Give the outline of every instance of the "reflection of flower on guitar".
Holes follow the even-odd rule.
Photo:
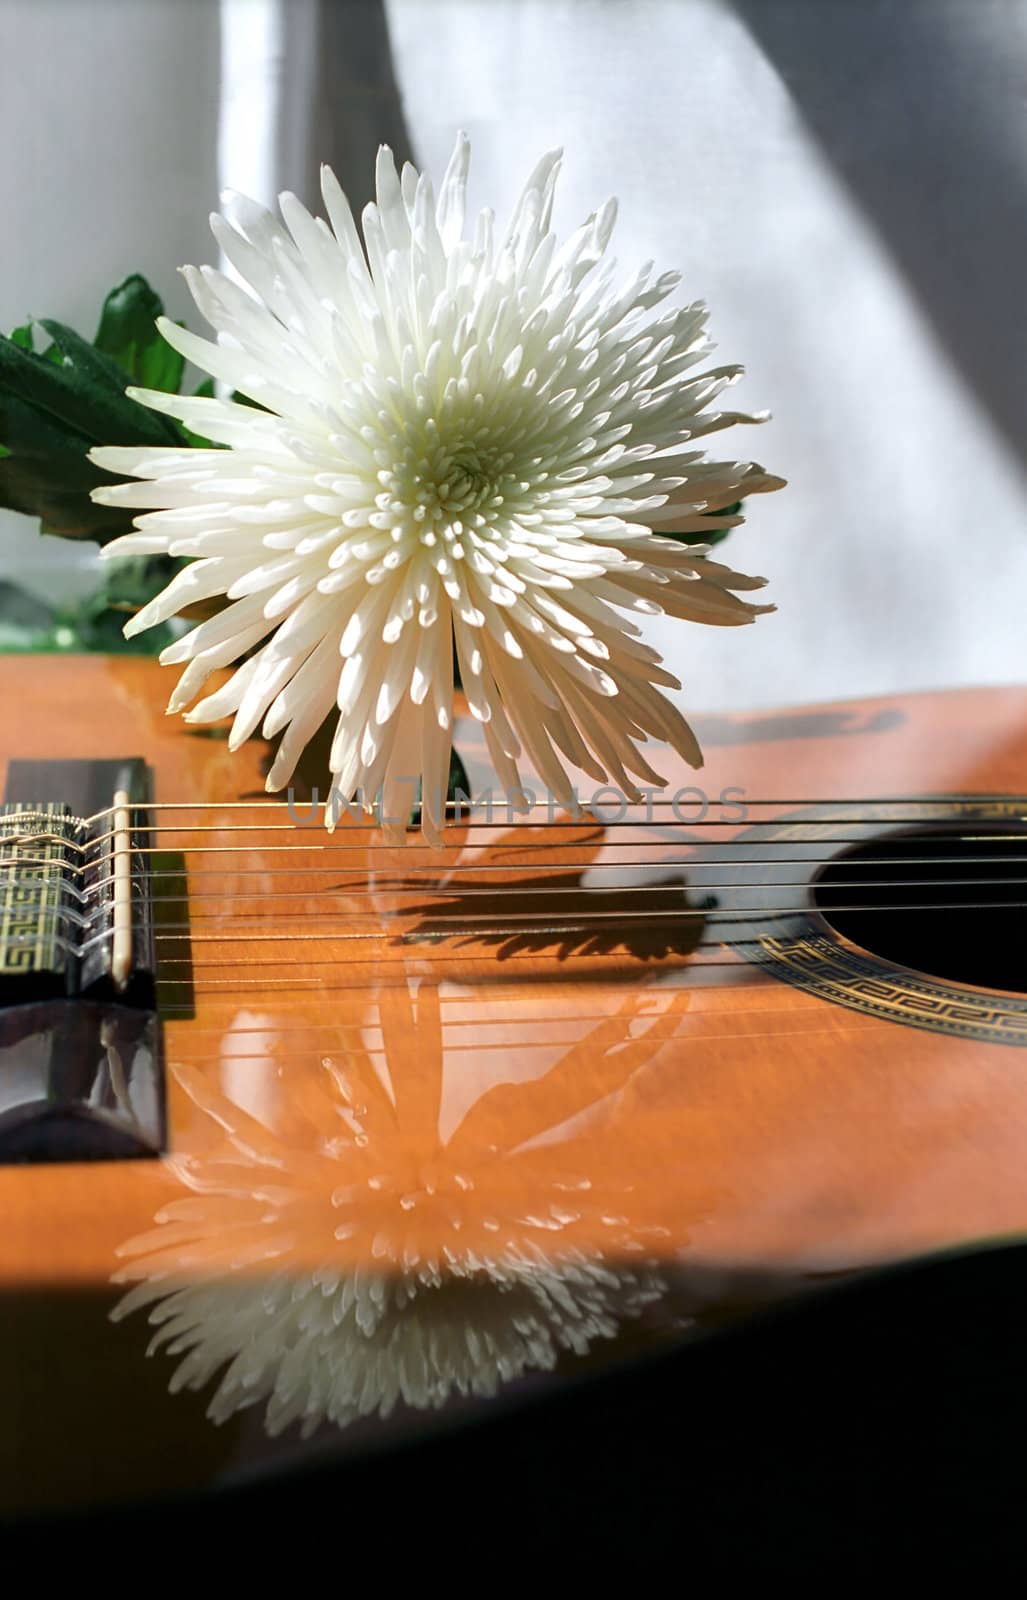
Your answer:
[[[388,1415],[397,1402],[434,1409],[456,1394],[487,1395],[524,1372],[552,1368],[564,1353],[582,1354],[661,1298],[665,1279],[655,1258],[665,1231],[648,1218],[634,1185],[619,1175],[616,1105],[621,1092],[675,1030],[685,998],[630,996],[616,1013],[588,1029],[540,1079],[498,1084],[479,1096],[447,1139],[440,1134],[443,1036],[439,991],[423,984],[416,993],[383,989],[378,1002],[384,1057],[361,1047],[306,1067],[292,1059],[274,1131],[236,1106],[195,1069],[179,1069],[179,1082],[200,1113],[198,1150],[175,1156],[173,1165],[190,1195],[163,1208],[157,1230],[126,1244],[116,1281],[133,1284],[113,1315],[146,1308],[156,1331],[150,1347],[181,1357],[170,1386],[200,1388],[221,1373],[208,1413],[214,1422],[266,1401],[266,1428],[273,1434],[298,1421],[306,1434],[326,1420],[342,1427],[361,1415]]]

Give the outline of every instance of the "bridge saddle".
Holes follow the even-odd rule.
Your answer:
[[[76,1160],[157,1154],[164,1144],[162,1033],[156,1009],[155,963],[148,855],[140,845],[133,805],[141,804],[147,774],[143,763],[85,762],[10,763],[6,799],[0,807],[0,1162]],[[72,800],[38,800],[38,793],[63,793]]]

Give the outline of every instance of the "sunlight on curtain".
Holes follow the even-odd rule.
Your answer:
[[[694,705],[752,705],[1023,677],[1027,555],[1024,462],[1012,434],[1024,426],[1024,317],[1009,287],[1025,265],[1027,10],[991,0],[818,1],[602,0],[387,1],[398,83],[418,158],[439,171],[460,125],[473,137],[472,203],[495,205],[502,219],[537,152],[559,143],[567,150],[556,222],[568,230],[612,192],[623,202],[614,244],[625,270],[650,257],[684,272],[683,295],[709,299],[718,362],[743,361],[749,372],[733,400],[775,412],[767,428],[718,436],[728,450],[755,456],[790,479],[789,489],[751,507],[751,523],[724,548],[743,570],[764,572],[780,612],[747,630],[711,630],[656,624],[654,634]],[[974,138],[974,161],[957,147]]]

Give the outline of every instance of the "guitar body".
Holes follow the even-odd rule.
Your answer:
[[[817,901],[816,881],[842,851],[863,850],[840,902],[864,904],[853,884],[908,880],[920,848],[894,845],[912,833],[995,839],[1027,831],[1027,689],[965,690],[697,720],[706,768],[669,773],[668,794],[692,786],[672,815],[664,798],[651,816],[458,820],[441,860],[418,842],[390,847],[347,818],[332,835],[262,806],[266,749],[256,740],[240,752],[163,714],[169,675],[140,658],[0,659],[0,748],[14,758],[144,757],[152,769],[158,997],[165,1067],[167,1151],[156,1159],[0,1165],[0,1384],[4,1385],[0,1509],[14,1511],[120,1501],[228,1481],[244,1472],[360,1447],[386,1427],[402,1437],[432,1413],[551,1369],[571,1372],[833,1276],[1020,1232],[1027,1221],[1027,999],[971,962],[960,977],[960,915],[943,909],[943,974],[861,947]],[[471,722],[456,735],[476,790],[488,779]],[[146,1352],[155,1328],[175,1347]]]

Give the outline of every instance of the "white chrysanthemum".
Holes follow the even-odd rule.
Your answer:
[[[662,689],[680,687],[625,613],[660,613],[718,625],[750,622],[760,609],[737,596],[761,584],[658,532],[701,533],[739,520],[716,511],[781,482],[750,462],[705,460],[703,437],[749,416],[704,410],[742,369],[694,370],[710,350],[702,303],[649,315],[677,286],[676,273],[653,278],[650,264],[620,286],[606,254],[616,210],[609,200],[560,247],[549,224],[560,153],[546,154],[531,175],[504,237],[495,235],[491,211],[479,214],[472,241],[463,237],[469,143],[460,136],[436,205],[429,178],[379,152],[376,201],[362,213],[364,248],[336,178],[325,168],[322,187],[331,227],[283,194],[284,228],[267,210],[236,196],[212,223],[216,239],[248,288],[213,269],[185,269],[195,301],[218,333],[215,344],[162,320],[164,338],[209,374],[265,407],[131,389],[132,396],[230,450],[216,455],[203,449],[105,448],[91,452],[99,466],[143,480],[94,491],[101,502],[140,509],[135,531],[104,551],[197,557],[125,628],[134,634],[194,603],[226,595],[229,604],[162,652],[162,662],[187,663],[168,710],[188,707],[213,671],[245,658],[227,683],[192,707],[190,721],[235,716],[230,743],[283,733],[267,787],[285,786],[307,741],[336,705],[340,711],[330,761],[339,798],[380,796],[386,815],[406,815],[413,776],[424,776],[423,828],[435,838],[446,791],[452,722],[453,640],[468,704],[483,726],[500,784],[515,791],[521,752],[557,798],[570,799],[565,762],[634,796],[633,778],[660,783],[638,746],[665,740],[693,765],[702,760],[693,735]]]

